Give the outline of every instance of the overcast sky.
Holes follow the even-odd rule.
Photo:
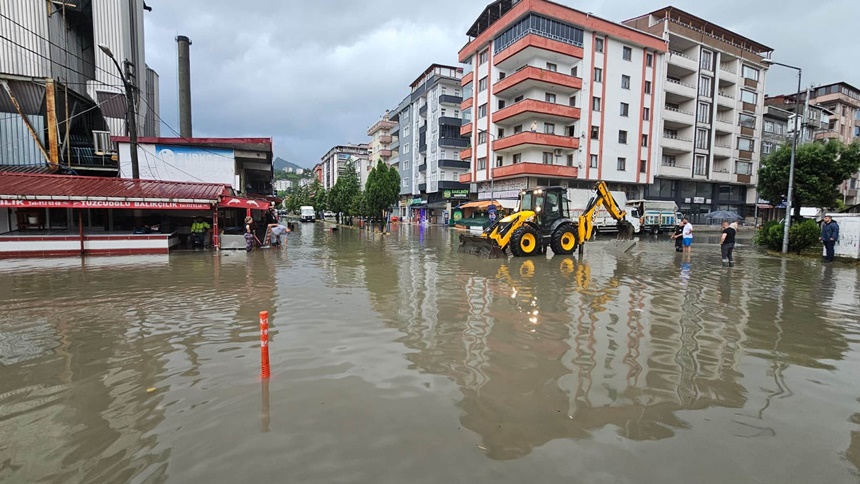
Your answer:
[[[467,40],[465,32],[490,0],[313,0],[145,0],[154,10],[146,14],[147,64],[160,74],[161,117],[178,131],[175,35],[191,37],[192,98],[194,135],[227,137],[258,136],[274,138],[274,154],[310,168],[335,144],[367,142],[366,130],[389,108],[394,107],[408,92],[408,85],[431,63],[457,64],[457,53]],[[860,5],[859,0],[723,0],[707,2],[700,0],[559,0],[563,4],[618,22],[671,4],[773,48],[775,60],[804,68],[804,84],[843,81],[860,85],[860,58],[855,49]],[[768,94],[789,92],[797,88],[794,71],[773,67],[767,79]],[[162,126],[162,136],[173,136],[169,129]]]

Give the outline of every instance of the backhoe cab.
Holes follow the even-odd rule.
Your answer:
[[[484,254],[490,257],[504,257],[508,248],[514,256],[521,257],[547,253],[545,248],[550,247],[555,254],[562,255],[572,254],[578,247],[582,254],[582,244],[591,238],[593,230],[593,220],[601,206],[605,205],[608,211],[619,223],[619,237],[628,237],[633,234],[631,228],[625,219],[625,212],[619,208],[603,181],[596,185],[595,193],[582,215],[576,220],[569,218],[569,209],[566,189],[561,187],[539,187],[521,192],[518,211],[488,226],[480,236],[460,234],[460,251]]]

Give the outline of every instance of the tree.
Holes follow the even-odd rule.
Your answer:
[[[350,218],[356,214],[356,205],[355,201],[360,193],[360,182],[358,176],[352,163],[347,163],[344,173],[338,177],[337,181],[332,189],[329,202],[331,209],[337,213],[343,213]],[[338,223],[340,223],[340,218],[338,214]]]
[[[396,169],[379,160],[377,164],[368,175],[364,195],[367,214],[376,221],[380,222],[380,229],[384,229],[385,213],[396,202],[399,195],[399,175]]]
[[[797,147],[792,203],[795,216],[799,216],[801,206],[828,208],[836,206],[840,197],[837,187],[860,168],[860,143],[844,144],[836,139],[825,143],[808,143]],[[791,152],[791,146],[784,145],[762,161],[759,171],[758,189],[761,198],[777,203],[784,198],[787,193]]]

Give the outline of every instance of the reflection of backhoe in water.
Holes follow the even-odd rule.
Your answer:
[[[493,258],[505,256],[508,247],[514,256],[521,257],[547,253],[545,248],[550,247],[556,255],[571,255],[578,247],[580,256],[583,251],[583,244],[592,238],[595,218],[603,205],[617,222],[619,230],[619,238],[627,239],[633,235],[633,228],[625,219],[626,213],[619,207],[603,181],[599,181],[596,185],[594,194],[582,214],[576,219],[569,218],[569,207],[566,188],[560,187],[540,187],[523,191],[519,200],[520,210],[488,226],[480,236],[461,234],[459,251],[482,254]],[[631,248],[631,243],[625,250]]]

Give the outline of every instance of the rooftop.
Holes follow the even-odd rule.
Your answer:
[[[204,200],[215,201],[222,195],[231,195],[231,188],[221,184],[180,182],[82,176],[19,173],[4,172],[5,167],[0,167],[0,198],[19,197],[36,197],[40,199],[63,200],[88,198],[120,199],[141,199],[167,201],[190,200]]]
[[[632,22],[645,17],[652,16],[664,19],[678,23],[699,31],[723,41],[733,44],[745,50],[759,54],[766,54],[771,53],[774,49],[746,37],[682,10],[672,6],[668,6],[628,20],[622,23]]]
[[[429,67],[410,84],[410,87],[415,88],[422,80],[426,76],[431,73],[438,68],[446,69],[450,69],[462,72],[462,67],[452,66],[434,63]]]

